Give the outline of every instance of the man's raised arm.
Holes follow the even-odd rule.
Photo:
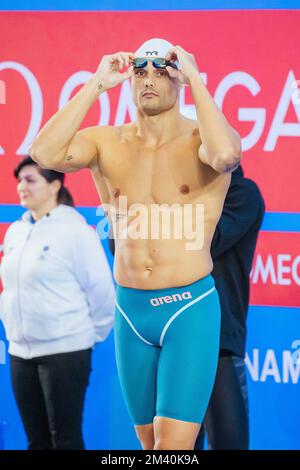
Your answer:
[[[96,136],[98,133],[98,127],[91,127],[79,131],[80,126],[88,111],[92,105],[98,98],[100,94],[107,90],[116,86],[121,83],[132,75],[132,68],[129,63],[134,59],[133,53],[123,52],[119,52],[115,54],[103,56],[97,71],[80,90],[66,105],[50,118],[41,130],[30,146],[29,152],[34,161],[44,168],[65,172],[75,171],[81,168],[90,167],[92,163],[98,154],[98,149]],[[128,69],[122,73],[121,72],[124,68]]]
[[[239,135],[228,123],[223,113],[219,109],[210,95],[198,71],[197,65],[194,56],[179,46],[175,46],[166,56],[167,60],[177,59],[180,65],[180,70],[176,71],[170,67],[167,68],[171,77],[178,79],[180,83],[189,84],[195,104],[200,133],[201,143],[199,150],[199,157],[202,162],[212,167],[216,172],[221,173],[231,172],[239,166],[241,159],[241,140]]]

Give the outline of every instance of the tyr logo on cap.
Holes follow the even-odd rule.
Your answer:
[[[156,38],[152,38],[143,43],[135,52],[136,56],[141,58],[148,57],[159,57],[164,58],[173,46],[174,47],[170,42],[163,39]]]
[[[146,56],[149,56],[150,54],[150,56],[154,55],[158,56],[158,51],[146,51]]]

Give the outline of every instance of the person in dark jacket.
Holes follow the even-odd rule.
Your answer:
[[[265,207],[263,198],[255,182],[244,177],[242,168],[238,167],[232,174],[231,183],[225,201],[222,214],[217,226],[212,242],[211,251],[214,264],[212,273],[220,299],[221,309],[221,328],[219,362],[214,387],[206,413],[203,427],[200,431],[194,448],[200,450],[204,448],[204,434],[207,433],[209,448],[215,450],[247,450],[249,446],[248,398],[245,365],[244,360],[247,329],[247,318],[249,299],[250,281],[249,277],[253,260],[258,234],[262,223]]]
[[[263,198],[255,182],[245,177],[241,165],[232,174],[230,186],[225,201],[222,214],[217,225],[211,247],[211,252],[214,265],[212,273],[219,296],[221,307],[221,328],[219,362],[214,387],[206,413],[204,421],[195,444],[195,449],[200,450],[204,448],[204,437],[207,432],[209,448],[213,450],[247,450],[249,446],[248,398],[245,365],[244,360],[247,329],[246,325],[249,301],[250,282],[249,278],[257,239],[263,218],[265,207]],[[114,241],[112,231],[109,242],[110,250],[114,255]]]

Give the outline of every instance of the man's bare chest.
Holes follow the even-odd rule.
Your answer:
[[[197,146],[190,142],[179,145],[171,144],[160,149],[150,149],[146,147],[133,145],[111,145],[101,153],[101,173],[105,180],[112,199],[116,199],[121,196],[127,196],[132,202],[176,203],[184,203],[196,197],[211,179],[211,172],[199,160]]]

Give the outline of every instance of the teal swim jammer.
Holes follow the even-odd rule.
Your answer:
[[[155,416],[167,417],[194,423],[202,423],[212,390],[216,373],[219,351],[220,321],[220,309],[219,300],[212,275],[208,276],[186,286],[153,290],[143,290],[117,286],[114,333],[115,337],[116,359],[121,387],[129,413],[135,425],[142,425],[152,423]]]

